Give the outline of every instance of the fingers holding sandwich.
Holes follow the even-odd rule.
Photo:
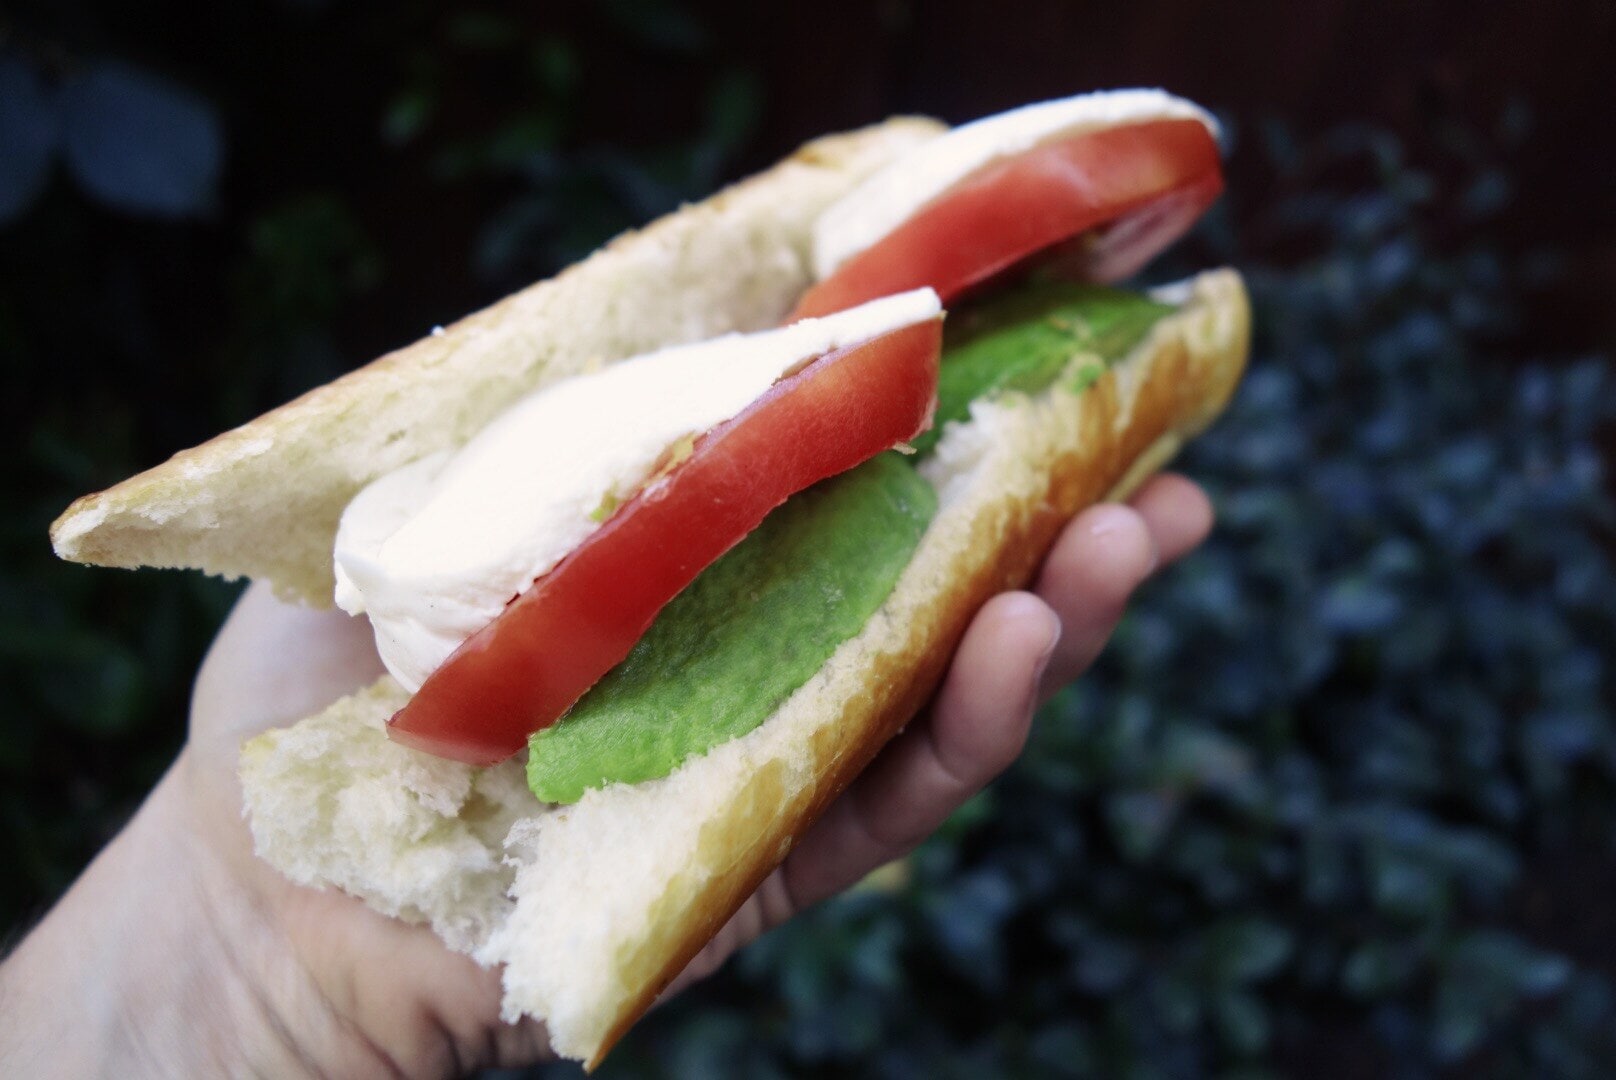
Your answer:
[[[1213,513],[1209,499],[1197,485],[1180,475],[1166,474],[1150,480],[1127,505],[1103,504],[1089,508],[1068,525],[1045,561],[1034,590],[1058,614],[1063,628],[1060,640],[1041,678],[1041,702],[1078,677],[1097,657],[1116,626],[1133,591],[1156,570],[1181,558],[1203,541],[1211,528]]]
[[[1214,512],[1210,499],[1200,486],[1183,475],[1166,472],[1153,478],[1130,500],[1130,505],[1141,515],[1155,540],[1163,565],[1171,564],[1191,552],[1205,540],[1213,525]]]
[[[1210,502],[1198,486],[1181,476],[1165,475],[1150,481],[1127,506],[1099,505],[1073,519],[1049,557],[1032,593],[1003,593],[983,607],[962,641],[931,710],[897,737],[803,840],[782,869],[790,907],[799,910],[846,887],[881,864],[908,851],[936,829],[949,814],[1012,763],[1024,745],[1035,704],[1082,673],[1107,641],[1134,590],[1156,569],[1187,554],[1205,538],[1213,522]]]
[[[813,827],[782,867],[793,907],[800,910],[849,886],[875,868],[907,852],[937,828],[948,815],[1013,761],[1024,744],[1034,707],[1038,678],[1060,636],[1059,619],[1046,603],[1029,593],[1000,594],[983,607],[967,630],[932,708],[887,745],[867,770]]]

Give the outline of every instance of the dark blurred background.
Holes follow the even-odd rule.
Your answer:
[[[1184,463],[1219,500],[1219,536],[1134,608],[1101,668],[1045,711],[1024,764],[963,812],[903,870],[773,936],[643,1027],[609,1062],[606,1075],[1607,1076],[1616,1070],[1616,743],[1610,446],[1616,407],[1614,3],[1431,3],[928,3],[702,4],[655,0],[537,5],[310,0],[125,4],[57,0],[0,6],[0,484],[0,673],[0,931],[20,932],[59,893],[150,787],[181,741],[191,673],[236,587],[190,575],[99,571],[54,563],[44,533],[65,504],[568,263],[610,236],[765,164],[813,135],[908,111],[954,120],[1099,86],[1162,85],[1214,107],[1226,122],[1230,195],[1157,277],[1225,261],[1248,271],[1260,319],[1253,371],[1228,418]]]

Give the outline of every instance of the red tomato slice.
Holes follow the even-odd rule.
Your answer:
[[[588,688],[626,656],[663,606],[790,495],[912,437],[928,427],[935,400],[942,320],[931,319],[819,358],[776,384],[739,414],[702,435],[685,462],[635,496],[557,566],[512,601],[495,621],[464,642],[388,723],[393,740],[434,754],[478,765],[494,764],[521,749],[532,732],[555,722]]]
[[[1089,280],[1113,281],[1130,275],[1187,229],[1223,189],[1217,143],[1199,120],[1156,121],[1106,129],[1048,143],[982,168],[925,206],[879,242],[848,260],[804,296],[787,321],[839,311],[875,298],[923,286],[935,288],[946,307],[959,296],[1035,254],[1072,241],[1082,254],[1067,253],[1063,263]]]

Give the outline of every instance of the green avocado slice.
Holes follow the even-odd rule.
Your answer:
[[[973,400],[1005,391],[1035,393],[1046,388],[1070,368],[1076,390],[1086,389],[1108,365],[1124,358],[1173,307],[1135,293],[1093,285],[1048,281],[1033,283],[967,308],[947,320],[934,425],[911,442],[922,454],[934,448],[946,423],[966,420]]]
[[[533,734],[529,741],[528,784],[538,798],[551,803],[574,803],[588,789],[615,782],[637,782],[666,775],[686,759],[754,729],[824,664],[842,642],[856,635],[890,593],[936,510],[936,493],[898,454],[886,453],[793,497],[670,602],[626,659],[591,689],[556,725]]]

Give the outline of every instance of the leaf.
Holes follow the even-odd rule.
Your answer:
[[[1468,999],[1453,997],[1445,1000],[1438,1010],[1432,1026],[1431,1040],[1432,1048],[1439,1061],[1454,1063],[1475,1049],[1486,1032],[1487,1019],[1480,1007]]]
[[[601,10],[622,29],[647,46],[672,53],[696,54],[706,51],[711,45],[712,35],[704,24],[675,0],[607,0]]]
[[[1456,984],[1467,988],[1470,993],[1487,993],[1496,1002],[1510,1001],[1517,997],[1538,998],[1558,991],[1566,984],[1571,974],[1571,966],[1564,957],[1534,948],[1512,934],[1483,928],[1466,935],[1456,946],[1452,954],[1450,973]]]
[[[1255,793],[1252,787],[1255,768],[1251,753],[1246,746],[1211,727],[1182,723],[1170,726],[1164,735],[1161,756],[1163,776],[1176,787],[1186,789],[1205,788],[1240,801],[1249,801]]]
[[[1293,946],[1293,935],[1285,927],[1265,918],[1237,918],[1222,920],[1209,930],[1205,939],[1213,977],[1224,984],[1245,985],[1262,981],[1276,975],[1290,958]]]
[[[732,152],[757,129],[762,110],[762,93],[760,81],[752,72],[731,69],[721,72],[708,92],[706,136],[720,156]]]
[[[0,55],[0,225],[6,224],[24,214],[46,186],[60,134],[60,111],[57,99],[31,64],[16,55]]]
[[[1400,618],[1403,608],[1398,593],[1383,585],[1368,579],[1354,577],[1338,581],[1324,594],[1319,605],[1318,617],[1326,625],[1340,632],[1356,634],[1367,634],[1386,630]]]
[[[1058,1077],[1083,1077],[1096,1075],[1097,1065],[1091,1040],[1081,1028],[1074,1024],[1061,1024],[1038,1031],[1029,1041],[1028,1055],[1036,1070],[1034,1075]]]
[[[223,163],[223,131],[216,110],[200,96],[161,77],[127,65],[109,62],[91,66],[67,83],[63,91],[63,121],[66,158],[71,174],[90,196],[112,208],[131,213],[163,217],[197,217],[211,209]]]
[[[529,50],[529,71],[542,88],[554,95],[565,95],[574,88],[580,78],[580,60],[576,49],[568,40],[558,37],[545,37],[536,42]]]
[[[400,146],[411,142],[428,124],[436,112],[439,104],[436,95],[430,87],[418,86],[403,91],[389,103],[384,112],[381,125],[382,139],[392,145]]]
[[[931,925],[944,958],[962,974],[987,988],[999,988],[1005,979],[1005,961],[1002,927],[1021,901],[1012,882],[1003,872],[979,870],[963,878],[930,906]]]
[[[1090,994],[1107,995],[1118,991],[1133,975],[1139,966],[1137,953],[1131,946],[1119,940],[1091,935],[1078,946],[1071,971],[1076,985]]]
[[[1167,973],[1153,980],[1149,994],[1152,1006],[1164,1026],[1170,1031],[1182,1034],[1191,1031],[1201,1022],[1205,1003],[1199,990],[1190,979],[1179,973]]]
[[[506,16],[492,12],[472,10],[458,12],[452,15],[447,22],[446,35],[450,42],[466,51],[485,52],[498,51],[512,46],[519,42],[521,37],[519,28]]]
[[[1372,896],[1377,906],[1395,916],[1410,919],[1434,918],[1445,909],[1447,896],[1443,881],[1437,869],[1422,860],[1380,852],[1371,857],[1369,869]]]
[[[1509,177],[1501,171],[1495,169],[1482,172],[1466,188],[1460,196],[1461,205],[1466,213],[1475,218],[1482,219],[1494,216],[1506,208],[1512,199],[1514,185]]]
[[[1404,942],[1383,939],[1366,942],[1350,954],[1341,971],[1341,983],[1345,990],[1354,997],[1369,999],[1380,997],[1405,985],[1419,965],[1427,960],[1420,949]]]
[[[1114,840],[1128,859],[1138,862],[1146,861],[1156,854],[1167,837],[1178,812],[1179,800],[1175,794],[1163,791],[1124,791],[1107,796],[1104,802],[1104,809]]]
[[[1260,998],[1241,991],[1232,991],[1215,996],[1211,1001],[1211,1012],[1219,1034],[1239,1054],[1247,1056],[1256,1054],[1265,1048],[1270,1038],[1271,1028],[1267,1008]]]

